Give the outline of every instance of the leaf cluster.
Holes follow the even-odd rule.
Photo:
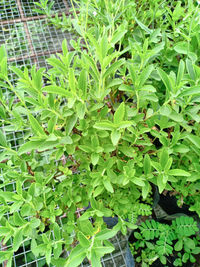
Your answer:
[[[158,258],[162,264],[166,265],[168,261],[171,261],[171,258],[174,266],[182,266],[182,264],[189,262],[194,263],[196,260],[194,256],[200,253],[199,239],[196,235],[198,231],[197,222],[195,222],[193,218],[181,216],[182,217],[178,217],[172,221],[171,225],[160,223],[154,220],[147,220],[141,223],[138,230],[134,234],[136,241],[131,246],[132,254],[136,256],[136,262],[142,262],[142,266],[147,266],[152,265]]]

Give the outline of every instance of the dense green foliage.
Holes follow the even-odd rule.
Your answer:
[[[141,250],[140,256],[136,257],[136,262],[141,262],[142,267],[147,267],[152,265],[158,258],[165,267],[168,263],[167,256],[174,256],[169,262],[175,266],[181,266],[185,263],[190,261],[192,265],[196,260],[194,256],[200,254],[199,237],[194,236],[198,231],[197,223],[192,218],[183,216],[177,218],[173,220],[171,225],[165,224],[160,223],[153,220],[147,220],[140,225],[138,230],[134,234],[136,241],[131,246],[130,244],[133,255],[138,255],[138,250]]]
[[[0,49],[0,107],[1,121],[0,139],[2,176],[0,186],[0,239],[5,244],[13,238],[13,246],[7,250],[0,252],[0,263],[8,259],[8,267],[12,264],[11,258],[25,240],[31,239],[31,249],[36,256],[45,255],[47,263],[59,266],[78,266],[86,256],[94,267],[101,266],[100,259],[104,254],[113,252],[113,246],[106,240],[120,231],[126,235],[126,227],[136,228],[136,220],[139,215],[151,215],[152,184],[158,186],[160,194],[165,190],[169,190],[176,194],[181,205],[185,203],[200,214],[200,198],[199,194],[200,182],[200,126],[199,122],[200,92],[199,81],[200,77],[199,58],[200,33],[199,7],[191,1],[173,1],[87,0],[77,1],[76,7],[72,4],[73,15],[69,20],[65,17],[51,19],[48,1],[42,0],[40,6],[49,18],[49,22],[73,31],[77,39],[70,42],[75,51],[70,51],[66,41],[63,42],[63,53],[47,59],[51,67],[48,71],[34,67],[30,71],[8,66],[5,48]],[[24,143],[15,151],[4,133],[13,131],[23,133]],[[111,230],[107,229],[102,217],[117,216],[120,222]],[[9,75],[10,71],[18,75],[18,82],[14,85],[10,84]],[[62,251],[73,249],[68,259],[62,259]],[[14,96],[7,99],[3,92],[4,87],[12,92]],[[83,213],[85,207],[90,207]],[[80,11],[77,15],[75,9]]]

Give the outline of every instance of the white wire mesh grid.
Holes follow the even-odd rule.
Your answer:
[[[0,20],[14,19],[19,18],[20,18],[20,14],[17,4],[16,6],[16,1],[14,0],[3,0],[5,1],[0,1]]]
[[[35,6],[35,2],[41,2],[38,0],[21,0],[22,6],[25,16],[37,16],[41,14],[34,9],[39,9],[39,8],[36,4]],[[55,3],[54,4],[52,8],[52,14],[63,12],[67,11],[66,10],[66,3],[63,1],[58,0],[54,0]]]
[[[33,20],[26,22],[33,48],[31,48],[26,35],[24,22],[18,22],[21,16],[20,11],[15,1],[11,0],[4,0],[0,2],[0,45],[5,44],[8,54],[9,64],[23,68],[25,67],[30,68],[35,64],[39,67],[49,68],[45,60],[49,57],[50,54],[55,54],[56,52],[60,52],[62,45],[62,41],[67,38],[68,42],[73,38],[70,33],[63,32],[54,26],[48,24],[46,19]],[[102,259],[102,267],[125,267],[125,253],[127,241],[127,237],[123,237],[120,233],[111,240],[115,247],[115,251]],[[36,258],[30,250],[30,241],[26,241],[18,251],[13,256],[13,261],[12,265],[15,267],[31,267],[35,266],[38,267],[47,266],[46,264],[45,257]],[[16,150],[24,143],[26,132],[24,131],[12,131],[7,129],[8,125],[2,124],[0,127],[6,136],[7,141],[11,143],[11,147]],[[21,6],[24,13],[24,17],[38,16],[38,13],[34,11],[34,0],[21,0]],[[70,1],[56,0],[53,8],[54,12],[64,12],[70,5]],[[16,191],[15,183],[9,183],[4,190]],[[8,99],[14,94],[5,88],[4,87],[3,92],[7,99]],[[14,85],[17,79],[15,74],[11,73],[10,76],[10,80]],[[1,21],[8,20],[12,20],[16,20],[16,23],[11,22],[6,24],[1,24]],[[81,267],[87,267],[91,265],[85,260],[81,265]],[[9,241],[11,242],[7,244],[7,249],[12,245],[12,240]],[[60,220],[61,229],[63,224],[63,219]],[[0,246],[0,251],[6,248],[1,246]],[[65,252],[66,257],[69,253]],[[9,213],[7,213],[7,217],[9,218]],[[34,57],[32,54],[34,51]]]

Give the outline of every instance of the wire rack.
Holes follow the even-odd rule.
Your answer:
[[[40,2],[37,0],[0,0],[0,45],[5,44],[7,51],[9,64],[24,69],[25,66],[30,69],[34,65],[48,69],[49,66],[47,65],[46,60],[49,56],[61,52],[62,42],[66,38],[70,49],[70,40],[73,39],[73,35],[68,32],[64,32],[54,26],[48,24],[47,17],[38,13],[35,9],[37,7],[33,2]],[[120,233],[111,240],[116,250],[112,253],[105,256],[102,260],[102,267],[125,267],[125,254],[127,241],[127,237],[125,237]],[[47,265],[44,257],[36,258],[30,250],[30,239],[22,244],[24,245],[13,255],[12,267],[42,267]],[[6,136],[6,138],[11,144],[12,148],[17,150],[24,142],[26,134],[26,131],[14,131],[7,125],[2,124],[0,128]],[[69,15],[70,5],[70,1],[64,0],[54,0],[53,12],[52,17],[57,13],[61,17],[63,12],[67,15]],[[5,191],[16,191],[16,187],[14,183],[6,185]],[[0,250],[4,250],[12,246],[12,240],[10,240],[4,247],[0,242]],[[3,91],[4,95],[8,100],[13,94],[5,88]],[[10,81],[14,84],[17,78],[15,75],[10,73]],[[87,267],[91,265],[85,260],[81,265],[83,267]],[[61,217],[60,222],[61,228],[63,224],[63,220]],[[63,257],[67,257],[69,253],[67,251]],[[1,266],[6,267],[6,263]],[[6,217],[10,217],[8,213]]]

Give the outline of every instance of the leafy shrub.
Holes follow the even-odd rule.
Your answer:
[[[106,253],[113,251],[113,246],[106,240],[120,231],[126,235],[126,227],[136,228],[136,220],[139,215],[150,215],[152,202],[152,184],[158,186],[160,194],[166,189],[177,195],[180,203],[186,202],[192,205],[190,209],[199,211],[199,157],[200,153],[199,116],[199,74],[197,44],[199,24],[198,15],[199,10],[191,1],[182,6],[179,1],[173,6],[169,7],[169,3],[164,4],[168,11],[166,23],[162,24],[161,14],[152,20],[152,9],[159,10],[160,1],[150,1],[151,10],[147,12],[147,5],[143,1],[140,9],[134,1],[111,1],[106,10],[104,1],[80,1],[86,11],[73,16],[72,25],[80,37],[71,43],[75,51],[68,51],[67,41],[63,41],[63,53],[47,59],[51,67],[48,71],[34,67],[30,70],[7,66],[6,52],[3,46],[0,51],[0,86],[15,93],[15,98],[7,99],[0,90],[0,97],[2,118],[0,122],[3,127],[24,133],[24,144],[18,149],[14,150],[2,131],[0,131],[1,167],[3,171],[0,187],[0,239],[5,244],[13,238],[13,247],[1,252],[1,262],[7,260],[10,265],[12,256],[26,239],[31,239],[31,249],[36,256],[45,255],[47,263],[62,266],[78,266],[86,256],[91,261],[93,266],[100,266],[100,258]],[[103,217],[117,216],[119,223],[111,230],[106,228]],[[7,76],[11,70],[19,78],[17,84],[12,85]],[[105,16],[92,21],[95,6],[97,12],[106,12]],[[73,249],[67,260],[62,258],[63,251]],[[188,12],[182,27],[181,20],[183,12]],[[129,9],[133,4],[134,24]],[[108,21],[105,27],[101,24],[106,15]],[[50,18],[50,8],[43,5]],[[117,18],[109,25],[109,18],[113,18]],[[147,15],[141,20],[144,9]],[[124,25],[118,25],[126,18]]]
[[[163,265],[168,264],[168,260],[174,266],[181,266],[185,263],[189,262],[194,263],[196,260],[194,256],[200,253],[199,238],[195,235],[198,231],[197,223],[192,218],[183,216],[177,218],[173,220],[171,225],[165,224],[160,223],[154,220],[147,220],[140,225],[138,230],[134,234],[136,241],[132,244],[130,244],[132,254],[136,257],[136,262],[142,262],[142,266],[146,267],[152,265],[158,258]]]

